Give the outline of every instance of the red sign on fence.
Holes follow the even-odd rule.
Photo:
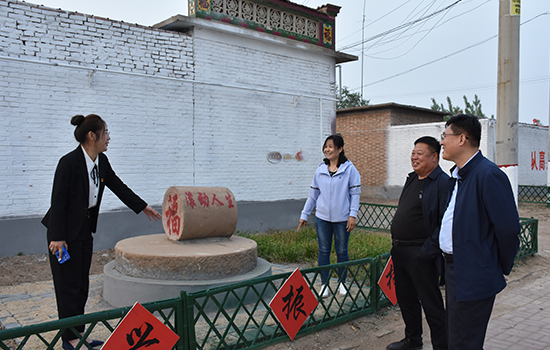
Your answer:
[[[394,306],[397,302],[396,292],[395,289],[394,270],[393,261],[391,257],[388,260],[386,265],[378,282],[378,284],[387,297],[392,303]]]
[[[105,343],[101,349],[104,350],[136,350],[140,349],[155,350],[171,350],[179,338],[179,336],[142,306],[136,302],[132,308],[120,323]]]
[[[286,281],[273,298],[269,304],[273,312],[291,339],[293,340],[295,336],[307,318],[317,306],[318,302],[301,273],[297,268]]]

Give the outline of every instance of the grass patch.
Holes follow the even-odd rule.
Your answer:
[[[317,234],[314,226],[307,226],[299,231],[294,230],[278,231],[272,231],[263,233],[247,232],[238,232],[237,235],[254,240],[258,245],[258,256],[270,262],[279,264],[284,263],[308,263],[316,266],[318,251]],[[350,260],[356,260],[375,256],[389,252],[391,248],[391,239],[389,233],[385,233],[370,231],[362,229],[354,229],[351,233],[348,245],[349,256]],[[333,244],[333,250],[331,254],[331,264],[336,262],[336,257]]]

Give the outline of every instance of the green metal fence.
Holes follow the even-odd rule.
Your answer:
[[[398,206],[389,205],[385,205],[366,203],[360,203],[358,212],[356,226],[362,228],[371,229],[375,229],[390,230],[392,220],[394,216]]]
[[[275,275],[187,295],[188,305],[187,315],[195,315],[189,322],[194,324],[193,333],[189,335],[191,349],[205,350],[210,349],[257,349],[288,339],[286,333],[277,320],[269,307],[269,302],[291,273]],[[337,291],[338,280],[334,277],[329,285],[331,292],[329,298],[322,299],[319,295],[321,287],[321,271],[328,268],[324,266],[301,270],[302,275],[319,301],[319,305],[306,320],[297,335],[299,337],[366,314],[374,312],[389,302],[379,288],[377,282],[390,254],[377,257],[329,265],[328,269],[332,276],[337,276],[336,272],[339,267],[346,267],[348,276],[348,293],[342,297]]]
[[[53,350],[55,345],[61,343],[60,338],[65,329],[71,329],[81,340],[75,349],[92,349],[84,340],[91,334],[104,336],[104,340],[109,336],[132,307],[126,307],[63,319],[39,324],[4,330],[0,330],[0,349],[9,350],[8,341],[16,345],[15,349],[23,349],[28,348]],[[184,304],[181,302],[181,298],[175,298],[148,303],[142,305],[145,307],[173,331],[178,334],[185,334],[186,328],[185,320],[182,313]],[[86,325],[86,330],[82,336],[76,331],[75,327],[82,324]],[[187,349],[182,338],[177,344],[177,349]]]
[[[546,186],[536,186],[518,185],[518,202],[546,204],[550,206],[550,187]]]
[[[519,250],[516,256],[516,260],[520,259],[527,256],[533,255],[538,252],[538,220],[533,218],[520,218],[521,227],[520,240],[520,245]]]
[[[180,297],[156,302],[142,304],[146,308],[181,337],[174,349],[182,350],[241,349],[257,349],[289,339],[286,333],[277,320],[269,307],[269,303],[276,292],[291,274],[290,272],[260,278],[190,294],[183,292]],[[318,331],[322,329],[375,311],[390,303],[376,283],[389,257],[389,253],[377,257],[306,269],[301,271],[305,279],[315,296],[319,298],[319,304],[312,314],[308,317],[298,333],[297,337]],[[65,329],[70,328],[80,337],[74,327],[85,323],[86,329],[82,339],[91,334],[107,338],[131,308],[126,307],[69,318],[45,323],[0,331],[0,349],[9,350],[8,341],[17,341],[16,349],[52,349],[61,342],[60,337]],[[329,287],[331,291],[329,298],[320,299],[321,277],[320,272],[327,269],[332,277]],[[337,292],[337,269],[344,267],[347,271],[347,279],[348,293],[343,296]],[[84,349],[91,348],[82,341],[75,349]]]
[[[181,338],[173,349],[184,350],[241,349],[257,349],[289,339],[269,307],[269,302],[291,273],[290,272],[261,278],[189,294],[184,292],[177,298],[142,304]],[[389,253],[376,257],[301,270],[306,281],[320,303],[298,332],[298,337],[374,312],[389,303],[377,283],[389,257]],[[94,337],[107,338],[131,308],[126,307],[39,324],[0,331],[0,349],[9,350],[8,342],[16,341],[16,349],[53,349],[59,342],[64,329],[70,328],[79,336],[74,327],[85,323],[86,329],[82,339],[93,333]],[[396,206],[361,203],[357,226],[372,229],[389,230]],[[520,248],[516,260],[537,252],[538,220],[521,218]],[[320,272],[327,269],[332,277],[330,298],[320,299],[321,278]],[[347,270],[348,295],[342,296],[337,292],[337,269],[343,267]],[[88,349],[88,345],[82,341],[75,349]]]
[[[368,203],[360,203],[357,220],[357,227],[361,228],[372,229],[389,230],[396,210],[398,206],[387,205],[383,205]],[[526,256],[533,255],[538,252],[538,220],[533,218],[520,218],[521,228],[520,241],[520,245],[516,260],[520,259]],[[538,192],[531,190],[531,199],[535,200],[535,193],[540,193],[536,195],[540,198],[542,191]],[[522,187],[537,187],[535,186],[519,186]]]

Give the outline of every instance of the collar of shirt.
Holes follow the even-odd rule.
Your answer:
[[[454,167],[452,171],[451,176],[458,179],[462,179],[461,178],[458,173],[461,168],[460,169],[457,165],[456,167]],[[463,168],[480,152],[479,150],[463,165],[462,169]]]
[[[95,185],[94,181],[91,176],[92,169],[94,168],[94,165],[96,165],[99,173],[99,164],[98,166],[99,155],[97,156],[96,161],[92,161],[90,157],[82,146],[81,147],[86,161],[86,165],[88,172],[89,193],[88,204],[88,209],[97,205],[98,196],[99,192],[99,186]],[[97,181],[101,181],[99,178]]]
[[[90,156],[87,153],[83,146],[81,144],[81,148],[84,154],[85,159],[88,172],[88,174],[90,174],[95,164],[96,165],[97,165],[99,172],[99,166],[98,162],[99,158],[99,154],[96,158],[95,162],[93,161],[92,160]]]

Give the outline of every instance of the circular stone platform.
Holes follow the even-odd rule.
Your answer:
[[[257,244],[253,240],[237,236],[227,237],[215,237],[178,241],[170,241],[164,233],[129,238],[118,242],[115,247],[115,269],[120,273],[130,277],[166,280],[176,280],[185,281],[218,279],[241,275],[253,270],[257,263]]]
[[[106,301],[115,307],[132,306],[136,301],[141,303],[179,297],[182,290],[190,293],[260,277],[271,275],[271,264],[263,259],[257,257],[257,244],[252,240],[237,236],[204,238],[192,240],[176,241],[169,240],[165,234],[140,236],[122,240],[115,247],[115,260],[104,266],[104,277],[103,296]]]

